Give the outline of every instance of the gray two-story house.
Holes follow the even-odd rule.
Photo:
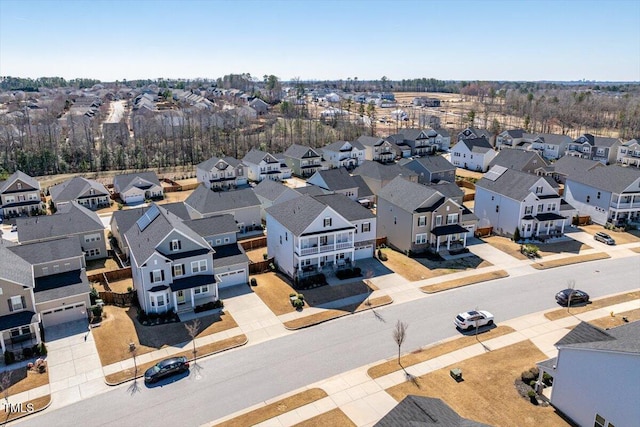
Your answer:
[[[418,175],[418,182],[422,184],[427,184],[441,181],[445,181],[454,183],[455,179],[456,167],[454,166],[442,156],[437,155],[433,156],[427,156],[414,159],[402,159],[398,162],[401,166],[414,172]]]
[[[396,151],[394,148],[392,143],[381,138],[362,135],[357,140],[364,148],[364,160],[376,161],[382,163],[390,163],[394,161],[396,157]]]
[[[5,218],[14,217],[22,215],[30,215],[41,212],[45,209],[45,205],[41,199],[41,190],[39,182],[35,179],[20,171],[15,171],[6,181],[0,182],[0,214]]]
[[[285,161],[288,167],[290,168],[293,175],[304,178],[309,177],[322,168],[322,157],[315,149],[297,144],[293,144],[285,150],[284,154]]]
[[[83,206],[93,210],[105,207],[109,207],[111,203],[110,194],[104,185],[96,181],[80,177],[75,177],[62,183],[49,188],[49,192],[51,200],[57,209],[62,203],[67,203],[74,201]]]
[[[222,158],[213,157],[200,163],[196,166],[196,175],[198,182],[204,183],[204,186],[210,189],[227,189],[234,188],[247,184],[247,167],[240,161],[232,157],[227,156]]]
[[[605,137],[595,136],[586,132],[571,142],[567,144],[566,153],[567,156],[574,156],[592,160],[598,161],[604,164],[610,164],[615,163],[618,152],[618,147],[622,146],[622,141],[618,138]]]

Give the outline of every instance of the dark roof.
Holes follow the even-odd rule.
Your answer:
[[[386,200],[398,206],[408,212],[414,212],[421,208],[431,207],[444,197],[436,189],[408,181],[401,177],[396,177],[387,185],[382,188],[379,192],[378,197]]]
[[[417,174],[413,171],[394,163],[384,165],[378,162],[372,161],[365,161],[353,171],[354,175],[358,175],[372,178],[377,180],[390,181],[399,175],[408,176],[417,176]]]
[[[17,244],[3,239],[0,236],[0,279],[15,283],[24,286],[33,286],[33,278],[32,265],[18,254],[11,250],[11,248],[17,246]]]
[[[14,313],[2,316],[0,316],[0,331],[10,330],[11,329],[29,325],[29,324],[37,322],[37,317],[35,313],[31,311],[22,311],[20,312]]]
[[[232,167],[235,168],[241,164],[241,161],[229,156],[221,158],[216,157],[212,157],[200,163],[196,166],[198,169],[202,169],[208,171],[212,170],[218,163],[218,162],[222,161],[228,164]]]
[[[224,214],[198,219],[184,221],[184,224],[203,237],[211,236],[228,233],[235,233],[238,229],[237,224],[232,214]]]
[[[422,169],[431,173],[434,173],[446,171],[455,171],[456,167],[453,165],[443,157],[438,155],[431,156],[426,156],[415,159],[404,159],[400,163],[405,167],[415,171]]]
[[[559,220],[566,219],[566,218],[553,212],[547,212],[543,213],[540,213],[535,216],[536,220],[541,221],[546,221]]]
[[[246,154],[242,160],[247,163],[258,164],[267,156],[271,154],[257,149],[253,148]],[[271,155],[273,157],[277,160],[276,156]]]
[[[424,132],[424,136],[426,136],[426,132],[422,129],[412,128],[405,128],[403,129],[399,129],[397,136],[398,135],[402,135],[403,139],[406,140],[410,141],[414,141],[419,138],[420,134]]]
[[[68,237],[59,239],[22,244],[10,247],[9,250],[13,252],[32,265],[83,256],[83,254],[78,237]]]
[[[267,179],[265,179],[253,188],[254,193],[259,196],[271,201],[275,200],[286,191],[291,189],[280,182]]]
[[[30,176],[19,170],[11,175],[6,181],[0,182],[0,193],[2,193],[16,181],[19,180],[26,184],[32,188],[24,188],[19,191],[39,190],[40,188],[39,182],[34,178]]]
[[[640,322],[636,321],[607,330],[603,330],[586,322],[581,322],[564,337],[555,344],[558,348],[565,347],[578,348],[629,353],[640,354]]]
[[[221,213],[232,210],[261,205],[254,191],[250,188],[226,191],[211,191],[201,183],[185,201],[185,204],[189,206],[201,214]]]
[[[636,168],[617,166],[616,164],[602,167],[596,167],[589,170],[577,171],[566,178],[568,182],[570,180],[580,183],[602,190],[615,193],[621,193],[634,183],[640,179],[640,169]],[[637,193],[637,186],[635,190]]]
[[[489,142],[485,137],[476,138],[464,139],[460,141],[472,152],[481,153],[485,153],[493,149],[493,148]]]
[[[360,199],[364,197],[370,197],[374,195],[373,192],[360,175],[356,175],[352,176],[353,181],[357,184],[358,188],[358,198]]]
[[[373,426],[378,427],[397,427],[401,426],[412,427],[428,426],[447,427],[488,427],[488,425],[463,418],[441,399],[421,396],[408,395],[380,420]]]
[[[147,206],[128,209],[124,209],[113,212],[112,221],[115,220],[119,229],[121,234],[123,234],[132,226],[136,223],[136,221],[150,208]],[[161,205],[163,208],[177,216],[183,220],[189,220],[190,216],[184,202],[175,202],[173,203],[166,203]]]
[[[358,187],[357,183],[353,179],[346,168],[342,167],[326,170],[319,170],[315,173],[324,181],[327,190],[336,191],[344,190]]]
[[[83,294],[89,293],[90,287],[88,279],[85,270],[76,270],[67,272],[41,277],[35,279],[34,297],[37,304]]]
[[[289,157],[299,159],[305,158],[320,157],[319,153],[315,149],[305,146],[297,144],[293,144],[287,148],[284,153],[283,153],[285,157]]]
[[[248,262],[249,259],[241,245],[238,243],[229,244],[215,247],[215,253],[213,261],[214,269],[227,266]]]
[[[92,232],[100,232],[104,231],[104,226],[96,212],[92,211],[73,201],[60,206],[57,213],[53,215],[34,216],[22,218],[18,218],[16,222],[18,226],[18,240],[21,242],[27,242],[36,240],[67,236]]]
[[[141,172],[128,174],[116,175],[113,180],[114,187],[119,188],[119,191],[124,192],[131,187],[135,186],[136,180],[139,178],[146,181],[158,186],[161,186],[160,182],[155,172],[151,171]]]
[[[446,181],[439,181],[441,182],[429,184],[428,187],[436,190],[445,196],[445,197],[453,199],[460,198],[464,198],[464,191],[456,184]]]
[[[551,165],[554,172],[566,176],[570,177],[576,174],[576,172],[581,172],[605,165],[597,161],[582,158],[575,156],[563,156]]]
[[[212,284],[216,282],[214,275],[210,274],[206,274],[202,275],[189,276],[184,278],[177,279],[173,279],[173,281],[170,285],[172,292],[189,289],[201,286]]]
[[[483,188],[493,192],[518,201],[522,201],[527,195],[531,193],[531,189],[538,181],[543,180],[547,181],[555,189],[557,185],[551,178],[538,176],[513,169],[507,169],[493,180],[487,178],[491,171],[497,170],[501,166],[494,166],[490,171],[483,175],[483,178],[476,182],[476,187]]]
[[[314,199],[332,208],[342,216],[349,221],[355,221],[359,220],[372,219],[376,217],[370,210],[364,207],[359,203],[341,194],[327,194],[329,195],[315,196]]]
[[[54,203],[67,202],[80,198],[84,196],[90,197],[105,196],[111,195],[104,185],[96,181],[87,179],[82,177],[75,177],[62,183],[49,188],[49,193]],[[91,195],[88,194],[92,188],[95,194]]]
[[[489,168],[495,165],[499,165],[504,167],[523,171],[526,165],[530,162],[536,162],[536,167],[544,167],[549,165],[537,152],[513,149],[504,149],[499,151],[497,155],[493,158],[489,164]]]
[[[522,129],[510,129],[512,130],[507,130],[502,133],[510,136],[513,138],[522,138],[524,133],[524,130]]]
[[[458,224],[451,224],[437,227],[430,231],[437,236],[443,236],[455,234],[460,233],[466,233],[469,231],[463,227]]]
[[[274,205],[266,209],[266,212],[295,235],[301,235],[307,228],[327,207],[327,206],[309,195],[305,195],[285,203]]]

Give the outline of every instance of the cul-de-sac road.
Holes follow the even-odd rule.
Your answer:
[[[18,424],[22,426],[71,426],[81,424],[95,426],[198,426],[266,400],[369,363],[392,357],[398,350],[391,333],[398,318],[410,325],[402,351],[407,352],[454,335],[453,317],[456,313],[475,307],[490,310],[496,316],[496,323],[527,314],[557,307],[553,295],[571,280],[595,298],[640,287],[640,257],[633,256],[585,263],[502,279],[431,295],[423,298],[345,317],[279,338],[225,352],[202,360],[201,378],[192,375],[160,387],[148,388],[141,384],[140,392],[131,394],[128,383],[96,396],[56,410],[50,410],[28,417]]]

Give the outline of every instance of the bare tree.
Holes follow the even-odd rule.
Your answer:
[[[134,364],[134,379],[132,384],[128,387],[128,391],[130,395],[134,395],[141,390],[138,383],[138,377],[137,372],[138,374],[137,359],[137,348],[134,342],[129,342],[129,352],[133,358]]]
[[[406,331],[408,327],[408,324],[399,320],[398,319],[395,328],[393,331],[393,337],[398,347],[398,362],[401,367],[402,365],[400,359],[401,351],[401,347],[406,338]]]
[[[196,344],[195,340],[199,332],[201,325],[200,319],[195,319],[190,323],[185,323],[185,327],[192,341],[193,345],[193,368],[196,375],[196,379],[200,379],[200,367],[197,363],[197,353]]]

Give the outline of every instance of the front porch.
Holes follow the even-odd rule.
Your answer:
[[[219,298],[218,287],[214,275],[210,274],[190,276],[184,278],[176,279],[169,285],[162,285],[153,287],[146,292],[146,313],[164,313],[169,311],[173,311],[178,314],[193,311],[199,306],[203,305],[209,302],[216,302]]]
[[[35,313],[31,311],[22,311],[0,317],[0,348],[2,352],[2,357],[4,357],[5,351],[12,351],[17,360],[21,360],[24,353],[24,348],[32,349],[34,345],[39,345],[41,342],[39,323],[39,316]]]
[[[468,230],[458,224],[451,224],[434,228],[431,232],[429,244],[435,252],[439,252],[444,249],[448,252],[464,249],[467,245],[467,236]]]
[[[528,215],[522,218],[520,229],[521,238],[541,240],[551,238],[555,238],[563,236],[564,234],[565,223],[567,219],[561,215],[551,212],[547,213],[541,213],[535,216]]]

